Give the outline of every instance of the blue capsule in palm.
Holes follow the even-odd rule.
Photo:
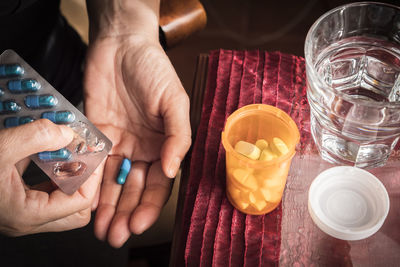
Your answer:
[[[13,93],[15,94],[22,93],[30,92],[34,92],[38,91],[41,87],[40,83],[34,79],[20,79],[16,80],[12,80],[8,81],[7,85],[9,90]]]
[[[21,108],[15,101],[11,100],[0,101],[0,113],[15,113],[19,112]]]
[[[41,118],[43,118],[48,119],[54,123],[59,124],[67,124],[71,123],[75,120],[75,116],[72,112],[68,111],[49,111],[51,112],[46,112],[42,113]]]
[[[24,101],[26,106],[31,109],[50,108],[56,106],[58,102],[57,98],[52,95],[30,95],[26,96]]]
[[[24,69],[18,64],[4,64],[0,65],[0,76],[1,78],[6,77],[15,77],[22,76],[24,73]]]
[[[22,117],[9,117],[4,120],[4,126],[5,128],[9,128],[18,126],[34,121],[34,118],[33,118],[29,116],[24,116]]]
[[[124,184],[129,173],[131,169],[131,162],[129,159],[125,158],[122,163],[120,167],[120,171],[119,172],[116,180],[118,184],[122,185]]]
[[[64,148],[54,151],[47,151],[41,152],[37,154],[39,159],[42,161],[46,162],[53,161],[67,161],[71,159],[72,155],[70,151]]]

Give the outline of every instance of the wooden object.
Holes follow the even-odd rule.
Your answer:
[[[169,48],[179,43],[193,33],[200,30],[205,27],[207,19],[205,10],[199,0],[161,0],[160,11],[160,26],[165,38],[166,47]]]

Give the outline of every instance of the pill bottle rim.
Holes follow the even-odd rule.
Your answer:
[[[251,104],[242,107],[233,112],[226,120],[224,129],[221,134],[221,138],[223,146],[227,152],[231,152],[233,156],[242,161],[246,162],[249,166],[254,167],[259,167],[269,165],[278,164],[286,161],[290,159],[294,156],[296,146],[299,142],[300,138],[300,134],[298,128],[296,124],[293,120],[287,113],[280,109],[276,107],[270,105],[264,104]],[[288,146],[288,153],[282,156],[269,161],[264,161],[254,160],[246,157],[235,151],[234,149],[228,140],[226,135],[226,131],[238,120],[248,116],[256,111],[259,111],[269,115],[273,115],[275,116],[284,123],[292,130],[295,137],[295,142]]]

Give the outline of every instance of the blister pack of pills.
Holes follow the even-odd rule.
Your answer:
[[[55,151],[43,151],[30,157],[54,182],[65,194],[73,194],[88,178],[108,154],[112,146],[111,141],[103,134],[76,108],[32,68],[17,54],[11,50],[7,50],[0,55],[0,129],[14,127],[42,118],[46,118],[57,124],[67,125],[75,131],[75,136],[73,140],[68,146]]]

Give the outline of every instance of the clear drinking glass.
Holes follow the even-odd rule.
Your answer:
[[[400,135],[400,8],[392,5],[370,2],[362,2],[342,6],[332,10],[320,17],[309,30],[305,43],[305,52],[307,80],[308,87],[307,92],[311,113],[311,133],[323,159],[333,163],[358,166],[362,168],[367,167],[375,167],[384,165]]]

